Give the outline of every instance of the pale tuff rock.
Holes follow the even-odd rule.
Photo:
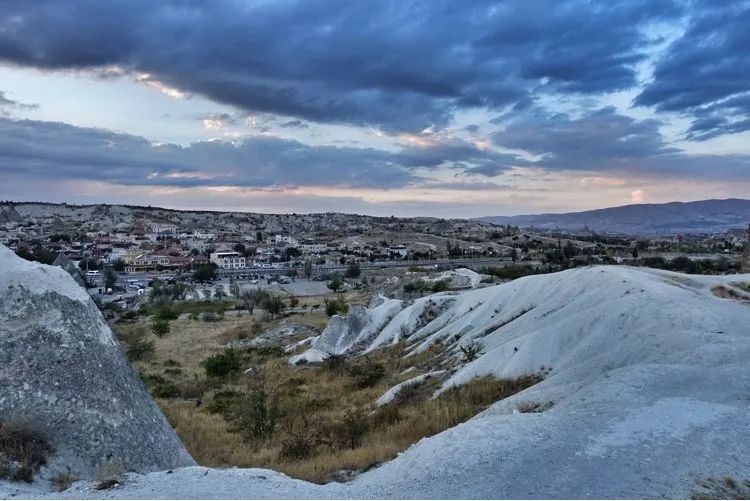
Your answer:
[[[389,299],[379,294],[371,300],[370,306],[352,304],[345,316],[334,315],[319,337],[313,341],[310,349],[299,355],[290,358],[290,363],[295,364],[302,361],[313,362],[321,361],[330,354],[343,354],[364,346],[372,338],[391,320],[394,315],[402,309],[403,302],[395,299]]]
[[[91,478],[97,467],[113,462],[128,471],[145,472],[195,464],[131,367],[95,305],[82,288],[61,268],[25,261],[0,244],[0,421],[22,423],[45,436],[55,450],[49,461],[51,472],[66,472],[78,477]]]

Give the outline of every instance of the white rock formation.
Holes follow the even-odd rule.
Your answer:
[[[750,276],[693,276],[654,270],[611,266],[574,269],[555,274],[531,276],[498,286],[424,298],[396,313],[384,326],[367,323],[356,332],[381,332],[364,349],[405,338],[412,353],[440,341],[454,356],[455,371],[446,385],[459,384],[484,373],[505,377],[540,371],[547,375],[541,383],[498,403],[479,416],[435,436],[422,440],[397,457],[345,484],[313,485],[264,470],[184,468],[168,474],[131,475],[123,486],[109,493],[112,497],[263,498],[688,498],[703,476],[750,478],[750,307],[746,301],[716,297],[712,287],[750,281]],[[463,364],[457,347],[470,342],[481,344],[484,353],[471,363]],[[96,498],[102,495],[89,483],[78,483],[62,497]],[[538,403],[546,412],[520,413],[529,403]],[[326,346],[337,346],[338,338],[330,335]],[[37,494],[23,491],[17,494],[29,497]]]
[[[20,423],[45,437],[54,449],[50,462],[49,473],[64,472],[80,478],[91,478],[97,468],[108,463],[115,463],[127,471],[147,472],[195,464],[129,364],[93,301],[68,273],[59,267],[42,265],[21,259],[4,246],[0,245],[0,421]]]

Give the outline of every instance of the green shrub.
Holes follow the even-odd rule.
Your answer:
[[[162,337],[170,332],[170,323],[168,319],[157,317],[153,319],[151,327],[152,332],[158,337]]]
[[[179,313],[168,307],[164,306],[164,307],[159,308],[155,314],[156,317],[160,319],[171,320],[177,320],[179,317]]]
[[[155,347],[154,341],[136,340],[128,347],[126,351],[126,355],[129,360],[133,361],[137,360],[141,360],[148,357],[153,354]]]
[[[386,374],[386,370],[383,365],[369,360],[363,360],[355,364],[352,364],[346,367],[347,374],[352,378],[354,386],[359,389],[368,388],[374,386],[380,382]]]
[[[472,341],[466,345],[460,346],[460,350],[463,355],[463,361],[467,363],[471,362],[477,359],[482,353],[481,351],[482,349],[480,345]]]
[[[223,378],[239,373],[241,366],[241,360],[239,352],[233,349],[226,349],[223,353],[217,354],[209,357],[201,362],[208,377]]]
[[[349,306],[347,302],[342,298],[327,299],[325,301],[325,306],[326,314],[330,317],[334,315],[339,314],[343,315],[348,312]]]
[[[159,383],[154,386],[152,390],[152,395],[157,398],[176,398],[180,396],[180,390],[174,383],[170,382],[166,382],[164,383]]]
[[[200,315],[200,319],[205,322],[216,322],[222,319],[221,318],[218,314],[217,314],[213,312],[205,312]]]
[[[326,370],[339,373],[344,371],[346,364],[346,357],[341,354],[328,353],[326,357],[322,360],[322,367]]]
[[[433,283],[430,288],[430,290],[434,293],[443,292],[449,290],[450,280],[448,279],[443,279]]]

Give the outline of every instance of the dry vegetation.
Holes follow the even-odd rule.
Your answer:
[[[692,499],[731,499],[746,500],[750,499],[750,480],[739,481],[729,475],[721,479],[710,477],[706,478],[698,482],[700,487],[699,491],[693,493]]]
[[[743,302],[750,302],[750,295],[742,291],[746,291],[746,284],[737,283],[733,283],[731,287],[720,285],[713,287],[712,291],[715,296],[726,299],[731,299]]]
[[[477,379],[461,387],[450,389],[431,399],[441,380],[434,378],[401,394],[390,404],[377,408],[374,403],[389,387],[435,368],[444,360],[441,345],[404,359],[404,346],[396,346],[357,358],[332,357],[322,364],[293,367],[286,362],[290,354],[283,351],[282,345],[299,340],[294,337],[285,338],[282,343],[238,350],[225,349],[227,342],[256,336],[286,320],[306,324],[320,329],[327,319],[320,313],[307,313],[269,322],[256,319],[227,317],[214,323],[191,320],[173,320],[170,333],[158,338],[150,332],[146,323],[116,326],[116,332],[127,348],[144,343],[154,345],[133,362],[165,414],[197,461],[207,466],[270,467],[295,477],[317,482],[348,479],[353,474],[388,460],[421,438],[433,435],[468,419],[498,400],[523,390],[539,381],[536,376],[526,376],[513,380]]]
[[[46,463],[48,453],[52,450],[43,437],[28,427],[16,423],[0,422],[0,479],[7,479],[13,481],[20,481],[31,482],[37,469]]]

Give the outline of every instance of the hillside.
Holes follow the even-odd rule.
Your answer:
[[[205,498],[268,497],[393,497],[594,498],[689,497],[703,477],[729,475],[741,479],[750,477],[750,460],[745,452],[750,444],[750,330],[750,294],[745,292],[750,276],[690,276],[668,272],[622,267],[591,267],[523,278],[506,284],[463,292],[431,295],[390,311],[385,326],[360,337],[349,328],[341,333],[359,340],[349,351],[352,355],[407,338],[405,356],[435,344],[446,347],[441,364],[447,370],[444,388],[487,373],[505,377],[537,372],[544,381],[499,403],[470,421],[414,445],[395,459],[344,484],[313,485],[266,470],[185,468],[166,473],[127,476],[125,484],[106,493],[108,497],[201,497]],[[101,497],[91,483],[79,482],[60,497]],[[481,346],[480,357],[466,364],[459,348],[472,343]],[[16,487],[20,495],[31,496],[39,493]]]
[[[735,199],[707,200],[692,202],[675,202],[660,204],[639,204],[570,213],[508,216],[492,216],[481,219],[485,221],[503,225],[508,224],[521,227],[532,227],[540,229],[557,229],[573,231],[580,231],[587,227],[590,231],[629,234],[722,233],[733,228],[745,228],[750,222],[750,200]]]

